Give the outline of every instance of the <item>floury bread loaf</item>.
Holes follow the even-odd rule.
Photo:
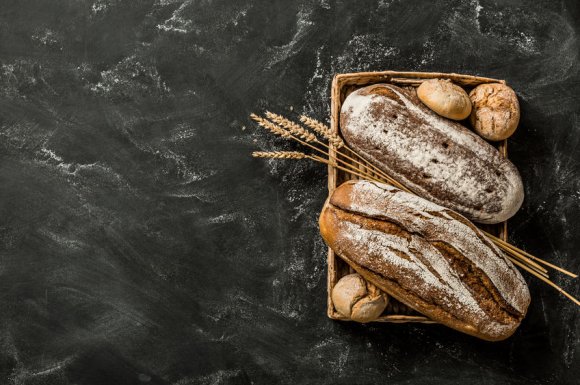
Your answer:
[[[526,314],[530,299],[528,288],[521,275],[496,246],[491,242],[469,221],[453,211],[385,184],[366,181],[349,181],[337,188],[323,207],[319,221],[321,234],[327,244],[363,277],[394,298],[432,319],[462,332],[487,340],[501,340],[510,336],[516,329]]]
[[[437,115],[421,103],[414,88],[403,89],[390,84],[378,84],[356,90],[347,97],[342,105],[340,129],[345,140],[358,154],[384,171],[390,176],[417,194],[431,201],[459,212],[475,222],[486,223],[499,223],[513,216],[520,207],[524,198],[523,185],[516,167],[487,142],[460,124]]]

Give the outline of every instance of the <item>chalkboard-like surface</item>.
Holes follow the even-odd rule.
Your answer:
[[[255,128],[247,114],[268,109],[289,115],[304,113],[323,120],[329,115],[329,88],[333,73],[386,69],[469,73],[505,79],[516,89],[522,106],[522,124],[511,142],[511,157],[522,173],[527,195],[523,208],[510,223],[512,242],[572,270],[580,272],[580,26],[578,1],[370,1],[96,0],[6,0],[0,6],[0,384],[271,384],[275,383],[512,384],[578,383],[580,376],[580,310],[538,281],[529,279],[533,299],[528,317],[515,335],[503,343],[486,343],[434,325],[361,325],[329,321],[325,314],[325,247],[317,232],[317,215],[326,195],[325,169],[317,164],[250,159],[249,154],[254,149],[293,148]],[[578,282],[555,276],[556,282],[579,297]]]

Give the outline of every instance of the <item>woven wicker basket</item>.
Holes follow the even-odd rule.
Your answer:
[[[482,83],[501,83],[506,84],[504,80],[450,73],[403,72],[389,71],[382,72],[369,72],[342,74],[337,74],[333,80],[331,94],[331,129],[340,135],[340,112],[342,104],[348,94],[357,89],[365,86],[380,83],[388,83],[403,86],[410,86],[417,87],[425,80],[435,78],[449,79],[468,90]],[[345,262],[336,256],[329,247],[328,252],[328,305],[327,310],[328,318],[347,321],[350,319],[344,317],[335,310],[331,296],[332,290],[340,278],[355,271]],[[435,322],[402,304],[391,297],[387,309],[375,322],[386,322],[399,323],[410,322],[431,323]],[[328,183],[329,195],[333,192],[336,187],[346,181],[359,178],[329,165],[328,170]],[[507,241],[507,221],[496,225],[480,225],[481,228]],[[498,151],[507,157],[507,139],[497,144]],[[335,149],[331,147],[331,154],[335,156]]]

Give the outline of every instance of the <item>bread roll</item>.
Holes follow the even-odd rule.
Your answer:
[[[321,234],[327,244],[362,276],[392,297],[432,319],[457,330],[490,341],[502,340],[510,336],[516,329],[526,314],[530,299],[528,288],[523,278],[501,251],[464,217],[450,210],[385,184],[366,181],[349,181],[337,188],[323,207],[319,221]]]
[[[494,83],[479,85],[470,92],[469,96],[473,104],[473,109],[470,117],[470,121],[474,129],[478,134],[487,139],[493,141],[498,141],[506,139],[514,133],[518,125],[520,117],[520,111],[518,99],[513,89],[504,84]]]
[[[436,113],[444,117],[455,120],[462,120],[467,118],[470,114],[472,110],[472,106],[470,98],[464,89],[447,79],[431,79],[423,82],[417,89],[418,98],[427,106]]]
[[[521,206],[524,196],[522,180],[515,166],[486,141],[460,124],[441,117],[423,105],[417,97],[415,89],[402,89],[393,85],[378,84],[356,90],[347,97],[342,105],[340,129],[346,143],[360,155],[417,194],[431,201],[459,212],[474,221],[482,223],[499,223],[513,216]]]
[[[371,283],[366,281],[358,274],[350,274],[341,278],[334,287],[331,295],[334,306],[339,313],[348,318],[354,321],[364,323],[376,320],[384,311],[388,303],[388,297],[375,286]]]

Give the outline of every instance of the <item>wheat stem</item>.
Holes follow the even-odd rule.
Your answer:
[[[352,169],[348,169],[338,165],[324,158],[315,155],[310,157],[312,159],[318,162],[326,164],[332,166],[349,173],[363,178],[364,179],[368,179],[368,176],[365,176],[358,172]],[[375,179],[378,183],[384,183],[380,181]]]
[[[575,303],[575,304],[580,306],[580,301],[565,291],[560,287],[547,278],[543,276],[538,274],[533,270],[524,264],[520,262],[513,259],[512,258],[512,262],[519,266],[523,269],[527,271],[538,278],[554,288],[562,294],[568,298]]]
[[[387,180],[396,187],[400,188],[404,188],[401,184],[391,179],[387,174],[359,155],[352,149],[345,144],[343,140],[326,125],[319,121],[308,117],[304,115],[300,115],[300,121],[301,121],[320,135],[327,139],[327,141],[335,147],[337,154],[344,157],[367,169],[371,169],[374,173],[379,175]],[[345,153],[337,150],[344,148],[352,153],[361,160],[364,164],[349,156]],[[327,145],[321,142],[318,142],[330,150],[331,148]]]
[[[544,260],[534,256],[499,238],[498,238],[491,234],[483,232],[504,250],[511,253],[517,253],[527,257],[532,260],[536,261],[544,265],[552,268],[556,270],[573,278],[577,278],[579,276],[575,274],[562,268],[552,264]]]

